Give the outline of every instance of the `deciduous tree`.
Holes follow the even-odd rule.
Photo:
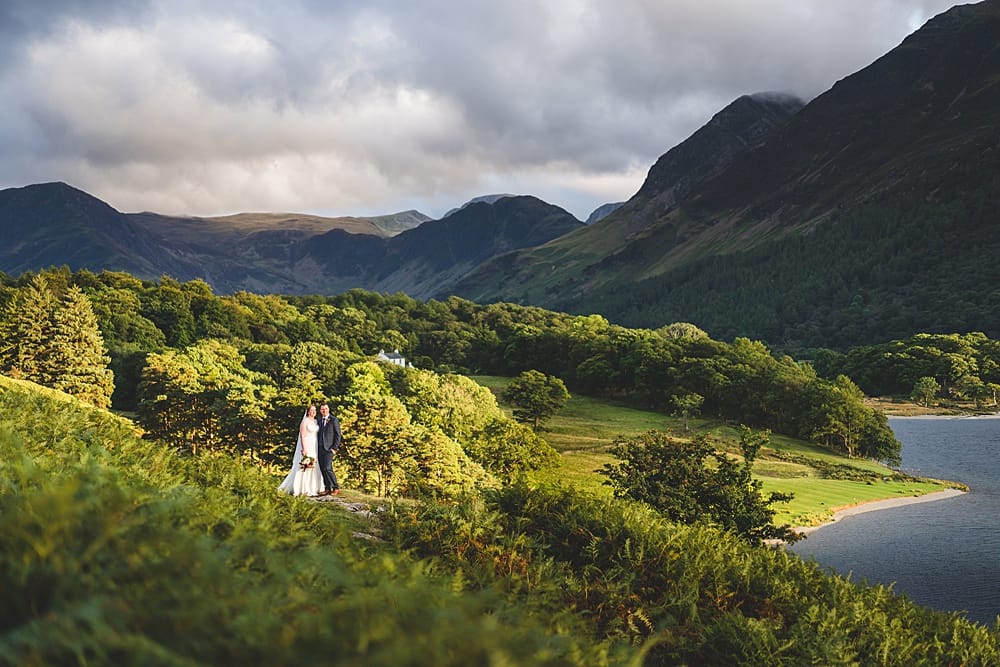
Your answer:
[[[181,351],[173,350],[148,355],[140,386],[140,407],[139,420],[150,435],[163,440],[182,450],[196,454],[203,449],[220,450],[257,457],[270,452],[281,445],[271,440],[272,432],[265,427],[269,420],[276,389],[266,376],[245,368],[243,356],[233,345],[220,341],[208,339]]]
[[[936,397],[941,387],[935,378],[928,376],[924,376],[917,380],[910,395],[911,399],[921,405],[930,406]]]
[[[792,496],[776,493],[763,496],[761,482],[752,478],[752,466],[762,446],[768,442],[769,432],[755,432],[741,426],[741,450],[744,461],[738,462],[724,453],[716,451],[706,436],[689,439],[681,439],[659,431],[650,431],[636,438],[617,437],[611,451],[619,460],[614,464],[606,464],[602,470],[617,498],[628,498],[649,504],[672,520],[685,524],[708,523],[736,533],[752,544],[760,544],[766,539],[780,539],[793,541],[799,537],[787,526],[774,526],[772,504],[790,500]]]
[[[689,430],[688,421],[689,417],[696,416],[701,413],[699,412],[704,401],[704,397],[696,393],[688,393],[678,396],[674,396],[672,400],[675,409],[675,413],[683,419],[684,428],[685,432]]]
[[[508,482],[522,473],[554,466],[559,462],[559,454],[543,439],[527,426],[513,421],[502,415],[491,420],[473,435],[467,446],[470,456],[487,470]]]
[[[533,429],[537,431],[541,422],[549,418],[565,405],[570,396],[562,380],[554,376],[550,376],[536,370],[529,370],[521,373],[507,388],[503,393],[504,400],[513,406],[513,414],[517,420],[533,424]]]

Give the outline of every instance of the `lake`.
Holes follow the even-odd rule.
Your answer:
[[[953,498],[850,516],[814,532],[788,549],[806,558],[812,556],[820,564],[857,581],[865,579],[872,583],[894,583],[894,590],[916,602],[939,610],[963,612],[970,620],[992,625],[1000,612],[1000,417],[968,418],[890,418],[888,422],[903,445],[901,469],[912,474],[962,482],[970,486],[970,493]]]

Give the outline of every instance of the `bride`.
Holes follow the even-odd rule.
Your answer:
[[[316,409],[315,405],[310,405],[299,426],[299,432],[291,469],[277,490],[294,495],[316,496],[324,490],[322,474],[317,461],[317,434],[319,427],[316,418]],[[305,458],[306,465],[302,466]]]

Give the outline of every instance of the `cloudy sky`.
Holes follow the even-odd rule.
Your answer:
[[[808,100],[885,53],[929,18],[954,4],[945,0],[379,0],[0,0],[0,189],[47,181],[67,181],[126,212],[149,210],[171,214],[214,215],[245,211],[292,211],[331,215],[376,215],[414,208],[435,217],[477,195],[502,192],[537,195],[584,219],[599,204],[627,199],[637,190],[652,163],[739,95],[765,91],[789,92]]]

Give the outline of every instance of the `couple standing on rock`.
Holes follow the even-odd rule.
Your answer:
[[[278,490],[293,495],[315,496],[338,495],[341,490],[332,467],[333,458],[340,446],[342,437],[339,421],[331,412],[328,403],[324,402],[319,407],[319,417],[315,405],[309,406],[301,422],[291,469]]]

